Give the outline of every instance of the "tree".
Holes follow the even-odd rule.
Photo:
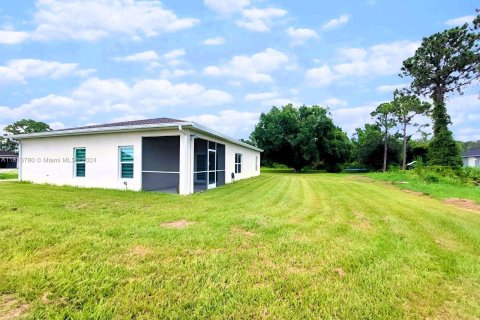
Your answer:
[[[311,165],[315,162],[323,161],[326,166],[332,166],[338,162],[344,162],[348,158],[350,149],[346,146],[350,143],[345,134],[342,135],[341,129],[335,126],[327,110],[318,106],[296,108],[290,104],[280,108],[274,107],[267,113],[262,113],[259,121],[249,139],[256,145],[264,150],[263,157],[264,161],[277,162],[294,168],[295,172],[299,172],[305,167]]]
[[[382,171],[385,172],[387,171],[387,166],[388,144],[388,140],[390,135],[389,131],[397,125],[394,111],[394,107],[392,103],[381,103],[371,115],[375,120],[378,127],[382,129],[383,135],[384,150],[383,159],[383,164]]]
[[[427,95],[433,99],[434,106],[431,114],[433,122],[433,129],[434,137],[430,149],[429,161],[439,164],[448,165],[461,162],[457,148],[446,150],[445,146],[454,147],[452,134],[447,127],[452,122],[447,112],[445,101],[447,94],[456,91],[461,94],[464,87],[472,82],[477,75],[477,69],[480,63],[480,57],[478,51],[480,35],[468,28],[468,23],[463,26],[452,28],[423,39],[421,45],[412,57],[405,60],[403,64],[401,76],[407,76],[412,77],[411,90],[417,95]],[[452,156],[457,149],[457,160],[452,162]],[[445,154],[445,159],[442,159],[442,149]],[[452,140],[438,140],[441,139],[451,139]],[[441,150],[436,148],[442,146]]]
[[[361,165],[376,170],[380,170],[383,166],[384,144],[384,138],[383,133],[377,125],[373,124],[365,124],[364,128],[357,128],[352,138],[354,149],[354,154],[353,159]],[[401,147],[400,142],[396,139],[388,139],[388,155],[387,164],[400,164],[400,159]]]
[[[463,160],[459,157],[460,149],[458,144],[453,138],[451,130],[442,130],[433,138],[428,147],[428,161],[430,165],[448,166],[454,168],[460,168],[463,164]]]
[[[11,124],[5,127],[4,131],[10,134],[16,134],[31,133],[48,131],[52,130],[49,125],[43,122],[38,122],[31,119],[22,119]],[[0,148],[4,151],[8,151],[17,152],[17,143],[9,139],[4,139],[0,144]]]
[[[409,135],[407,135],[407,126],[420,127],[419,130],[423,127],[428,125],[418,126],[420,125],[416,123],[412,123],[415,116],[424,114],[428,112],[431,108],[431,104],[427,102],[423,102],[417,97],[413,95],[408,95],[395,89],[394,95],[394,99],[392,102],[393,111],[396,117],[398,122],[402,127],[403,148],[402,155],[402,169],[405,170],[407,161],[407,142],[409,138]]]

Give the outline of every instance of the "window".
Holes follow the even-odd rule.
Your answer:
[[[120,177],[123,178],[133,178],[134,174],[134,150],[133,146],[129,146],[125,147],[121,147],[119,148],[120,160]]]
[[[235,173],[241,173],[242,171],[242,154],[238,153],[236,153],[235,156]]]
[[[74,148],[74,173],[75,177],[85,177],[86,171],[86,167],[85,163],[86,159],[86,148]]]
[[[255,161],[255,171],[258,171],[258,156],[256,156]]]

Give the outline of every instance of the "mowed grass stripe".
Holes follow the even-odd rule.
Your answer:
[[[477,302],[480,294],[480,260],[478,250],[480,221],[475,212],[457,209],[427,197],[420,197],[348,175],[318,174],[295,174],[268,172],[257,178],[241,181],[217,189],[187,197],[180,196],[10,183],[0,185],[0,234],[0,275],[0,297],[12,296],[29,306],[27,318],[87,318],[328,318],[424,318],[429,317],[476,318],[480,311]],[[161,223],[183,219],[194,223],[183,229],[166,229]]]

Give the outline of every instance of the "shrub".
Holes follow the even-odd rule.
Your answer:
[[[434,175],[430,174],[429,174],[427,175],[426,175],[424,179],[426,181],[424,182],[431,183],[438,183],[440,181],[438,177]]]

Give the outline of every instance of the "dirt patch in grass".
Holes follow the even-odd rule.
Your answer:
[[[48,305],[62,305],[66,303],[66,299],[62,297],[58,299],[52,299],[52,293],[50,292],[45,292],[42,296],[40,300],[45,304]]]
[[[425,195],[424,193],[416,191],[406,189],[402,189],[404,192],[415,195],[419,195],[420,196]]]
[[[466,199],[456,198],[449,198],[444,201],[445,203],[452,204],[456,206],[461,208],[466,209],[477,211],[480,211],[480,205],[476,204],[474,201]]]
[[[332,271],[335,272],[337,274],[338,274],[339,277],[343,277],[347,274],[345,272],[342,268],[336,268]]]
[[[135,246],[128,251],[126,255],[129,256],[144,257],[154,252],[153,251],[153,250],[147,247],[139,245],[138,245],[136,246]]]
[[[246,230],[242,228],[236,227],[235,227],[231,229],[232,233],[236,234],[241,236],[252,237],[256,235],[257,234],[251,231]]]
[[[23,316],[27,312],[30,307],[28,304],[24,304],[19,302],[14,296],[10,295],[6,295],[4,296],[0,296],[0,320],[8,320],[17,319]]]
[[[189,226],[190,225],[195,224],[195,222],[188,221],[184,219],[176,221],[161,223],[160,225],[165,228],[176,229],[183,229]]]
[[[86,202],[79,202],[75,203],[69,203],[65,205],[65,209],[72,210],[79,210],[86,209],[90,207],[90,204]]]
[[[353,214],[355,217],[355,224],[354,226],[358,229],[362,229],[360,230],[366,229],[370,229],[372,226],[370,222],[365,215],[361,212],[355,211],[357,212],[353,212]]]

